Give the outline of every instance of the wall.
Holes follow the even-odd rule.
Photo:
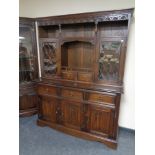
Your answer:
[[[22,17],[40,17],[58,15],[77,13],[87,12],[102,11],[109,10],[113,10],[129,8],[133,8],[134,6],[134,0],[82,0],[19,0],[19,15]],[[135,31],[134,20],[132,20],[129,36],[128,45],[126,62],[124,80],[124,94],[122,95],[120,111],[119,125],[123,127],[134,129],[135,129],[134,114],[134,107],[135,109],[134,102],[134,48],[135,50],[134,41],[135,43],[134,38]]]

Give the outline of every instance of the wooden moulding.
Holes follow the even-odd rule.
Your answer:
[[[36,22],[37,21],[39,26],[48,25],[52,25],[67,24],[82,23],[95,22],[93,23],[98,22],[115,21],[122,21],[129,20],[133,12],[133,8],[130,9],[118,10],[107,11],[95,12],[84,13],[78,14],[73,14],[58,16],[52,16],[46,17],[36,18]]]
[[[20,110],[19,112],[19,116],[22,117],[28,117],[34,115],[38,113],[38,108],[30,108],[32,109]]]
[[[37,121],[37,125],[43,127],[47,126],[57,130],[63,132],[67,134],[81,138],[87,139],[88,140],[97,141],[103,143],[109,147],[113,149],[117,149],[117,142],[116,140],[108,139],[108,138],[95,135],[91,134],[90,133],[77,130],[69,128],[66,127],[61,125],[57,124],[50,123],[46,121],[38,119]]]

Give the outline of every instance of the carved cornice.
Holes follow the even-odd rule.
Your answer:
[[[97,18],[92,17],[92,18],[90,17],[86,19],[86,18],[77,19],[73,18],[62,20],[64,19],[60,20],[59,19],[53,20],[49,20],[51,19],[44,21],[38,21],[38,25],[52,25],[67,24],[81,23],[94,22],[94,24],[97,20],[97,22],[112,21],[119,21],[128,20],[129,18],[128,14],[112,14],[114,15],[107,16],[95,17]]]
[[[117,21],[124,20],[128,20],[129,18],[128,14],[112,14],[112,15],[100,17],[98,18],[98,22],[105,21]]]
[[[117,21],[129,20],[131,17],[131,15],[133,10],[123,10],[121,11],[109,11],[89,13],[75,14],[71,15],[67,15],[57,16],[49,17],[37,18],[36,20],[38,21],[38,25],[42,26],[45,25],[53,25],[66,24],[81,23],[94,22],[94,25],[97,22],[115,21]]]

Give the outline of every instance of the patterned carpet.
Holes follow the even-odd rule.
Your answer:
[[[119,133],[118,146],[117,150],[113,150],[98,142],[91,141],[85,140],[78,138],[65,134],[62,133],[47,127],[39,127],[36,125],[36,121],[37,117],[35,116],[31,116],[33,117],[21,118],[20,119],[19,125],[20,129],[20,135],[19,133],[20,139],[20,146],[19,155],[134,155],[135,153],[135,135],[133,131],[123,130],[125,129],[120,129]]]

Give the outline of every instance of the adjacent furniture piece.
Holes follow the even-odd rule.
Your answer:
[[[19,115],[22,116],[30,116],[37,113],[38,107],[37,105],[38,101],[37,95],[35,90],[36,84],[35,80],[38,79],[38,69],[36,44],[35,33],[35,21],[34,19],[26,18],[20,18],[19,29],[19,82],[20,86],[19,91]]]
[[[117,143],[118,121],[121,94],[123,91],[123,79],[125,59],[127,44],[128,32],[133,9],[129,9],[125,10],[88,13],[40,18],[36,19],[38,25],[40,53],[41,69],[41,77],[37,84],[37,92],[39,100],[38,125],[43,126],[48,126],[57,130],[76,136],[102,142],[112,148],[117,148]]]

